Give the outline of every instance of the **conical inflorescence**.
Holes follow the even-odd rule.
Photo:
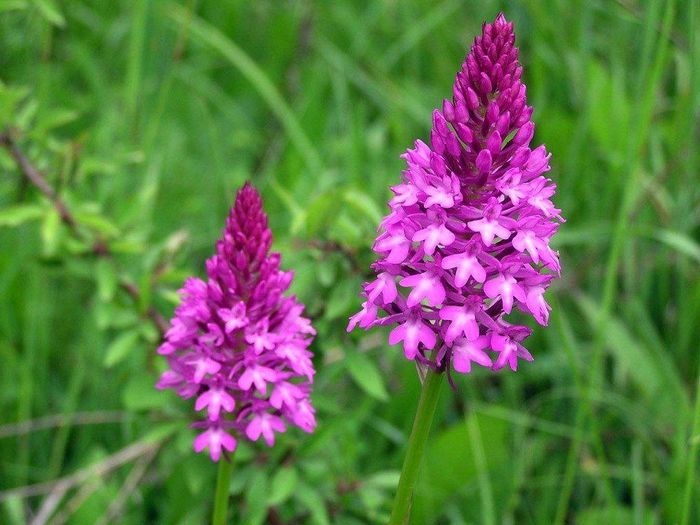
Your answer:
[[[434,110],[430,146],[419,140],[403,156],[408,164],[400,184],[392,188],[394,196],[389,202],[390,212],[383,220],[373,248],[379,258],[372,266],[377,278],[363,286],[363,309],[351,318],[347,329],[392,326],[388,341],[392,344],[402,343],[406,358],[419,361],[438,370],[453,369],[463,374],[471,371],[473,364],[495,369],[507,366],[516,371],[519,359],[533,360],[522,342],[532,331],[526,326],[512,324],[506,319],[515,308],[534,317],[539,324],[547,325],[550,308],[543,295],[553,278],[561,273],[557,253],[550,248],[549,241],[563,220],[551,200],[556,185],[544,175],[549,169],[549,155],[544,146],[530,148],[534,130],[531,108],[527,103],[512,24],[500,13],[493,23],[484,25],[455,80],[452,99],[444,101],[442,111]]]
[[[195,410],[204,414],[193,426],[202,430],[193,443],[197,453],[207,448],[212,459],[218,462],[224,449],[232,453],[240,436],[256,441],[261,435],[269,446],[273,445],[276,433],[285,431],[289,423],[309,432],[316,428],[315,413],[309,397],[315,371],[308,348],[315,334],[309,320],[301,316],[304,306],[293,296],[284,296],[293,278],[292,272],[280,271],[280,254],[269,254],[272,237],[259,193],[248,183],[237,194],[235,204],[228,217],[223,235],[216,245],[216,254],[206,261],[208,281],[190,277],[179,292],[182,302],[177,308],[159,352],[167,357],[169,369],[163,373],[157,385],[159,389],[173,389],[184,399],[195,398]]]

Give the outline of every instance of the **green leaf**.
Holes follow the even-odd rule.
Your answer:
[[[0,226],[16,227],[26,222],[35,220],[41,218],[44,213],[44,209],[42,206],[35,204],[19,204],[0,209]]]
[[[459,491],[468,486],[475,486],[478,482],[479,468],[477,459],[471,446],[470,419],[475,418],[481,435],[488,436],[488,453],[485,465],[490,475],[495,476],[499,468],[510,469],[512,462],[508,445],[509,428],[507,422],[473,412],[468,418],[433,435],[428,443],[423,471],[417,486],[412,514],[416,523],[432,523],[431,517],[439,515],[448,501]],[[469,506],[474,514],[465,516],[468,522],[480,523],[478,490],[473,490],[473,499],[467,500],[477,505]],[[509,488],[504,484],[494,484],[495,500],[505,499],[505,492]]]
[[[61,217],[55,209],[51,208],[45,215],[41,227],[41,235],[43,243],[42,249],[44,256],[51,257],[55,255],[58,250],[60,242],[60,235]]]
[[[369,395],[382,401],[388,400],[388,394],[384,380],[380,371],[374,362],[366,354],[355,351],[351,351],[346,356],[346,364],[352,378],[359,387]]]
[[[4,85],[0,80],[0,128],[4,128],[9,125],[14,125],[17,114],[17,109],[21,101],[26,97],[29,92],[28,88],[18,87],[11,87]],[[2,7],[0,7],[0,12],[2,12]]]
[[[349,313],[356,305],[359,308],[360,301],[358,297],[359,283],[354,279],[346,279],[337,283],[331,290],[325,310],[325,319],[335,319]]]
[[[666,397],[669,392],[662,391],[660,377],[650,351],[629,329],[620,319],[611,316],[607,321],[605,342],[617,364],[617,374],[629,377],[650,397],[658,401],[660,397]],[[599,304],[589,296],[582,294],[576,297],[578,305],[592,328],[596,325],[601,308]]]
[[[68,124],[76,120],[79,115],[77,111],[62,108],[53,111],[47,112],[41,114],[41,119],[32,130],[32,135],[40,137],[43,136],[50,131]]]
[[[368,478],[365,483],[372,486],[393,491],[397,487],[400,477],[400,470],[388,470],[386,471],[381,471],[374,474]]]
[[[304,159],[312,173],[318,173],[322,171],[323,163],[320,155],[315,146],[300,123],[294,111],[280,93],[275,85],[264,70],[232,40],[216,27],[198,17],[194,17],[183,6],[174,6],[167,13],[182,26],[188,28],[193,40],[201,42],[215,50],[228,60],[253,86],[285,129],[287,135]]]
[[[120,235],[120,229],[110,221],[111,220],[103,216],[98,213],[81,210],[77,210],[74,214],[77,221],[81,224],[86,226],[99,233],[108,237],[116,237]]]
[[[678,252],[689,257],[697,262],[700,262],[700,245],[691,238],[680,232],[669,230],[659,230],[654,233],[654,238],[674,249]]]
[[[50,23],[58,27],[65,27],[65,18],[53,0],[33,0],[33,3],[40,13],[42,17],[46,19]]]
[[[143,441],[155,443],[160,442],[169,437],[182,431],[183,427],[180,421],[176,421],[172,422],[166,422],[150,423],[148,432],[144,435]],[[166,398],[161,392],[156,391],[160,398]],[[153,408],[159,407],[164,404],[160,402],[157,406],[153,406]],[[154,390],[153,385],[149,382],[151,390]],[[147,394],[149,398],[151,394]]]
[[[106,302],[110,301],[114,297],[118,284],[118,277],[114,267],[112,261],[102,258],[96,263],[96,277],[99,297],[101,301]]]
[[[333,258],[325,258],[318,262],[317,270],[317,274],[318,280],[321,285],[325,287],[329,287],[335,282],[337,274],[337,269],[335,261]]]
[[[376,225],[380,223],[383,215],[380,209],[374,200],[368,194],[356,189],[348,189],[343,193],[344,201],[347,203],[357,211],[361,213],[367,217],[371,224]]]
[[[131,330],[120,335],[110,344],[105,353],[104,364],[108,368],[113,366],[124,360],[132,350],[133,350],[137,347],[140,337],[139,331]]]
[[[260,471],[255,471],[250,480],[245,500],[247,504],[247,511],[243,523],[246,525],[263,525],[267,512],[267,505],[268,485],[265,473]]]
[[[93,310],[97,327],[101,330],[105,330],[108,328],[123,329],[134,326],[139,323],[139,318],[137,314],[133,309],[117,305],[111,302],[97,302]]]
[[[0,3],[0,13],[7,11],[14,10],[21,10],[26,9],[28,4],[26,0],[5,0]]]
[[[356,217],[351,216],[347,213],[341,212],[333,221],[329,226],[328,233],[328,238],[336,241],[347,247],[364,247],[370,244],[371,231],[362,227],[360,222],[356,220]]]
[[[297,471],[292,467],[288,468],[279,468],[272,479],[269,493],[267,503],[270,506],[278,505],[285,502],[294,492],[298,479]]]
[[[168,400],[168,396],[155,388],[155,381],[150,375],[136,375],[129,380],[124,388],[122,394],[122,401],[126,409],[130,411],[140,411],[161,408],[167,404]]]
[[[295,496],[301,503],[311,514],[311,523],[318,525],[330,525],[330,521],[324,500],[319,492],[315,489],[305,484],[300,484],[296,492]]]
[[[308,205],[305,215],[305,224],[308,235],[315,236],[327,229],[332,217],[336,215],[338,211],[338,203],[339,195],[337,191],[328,191],[321,194],[317,197]]]
[[[617,506],[619,507],[594,507],[582,510],[577,514],[575,522],[579,525],[597,525],[603,523],[607,525],[627,525],[634,522],[634,514],[631,508]]]
[[[24,504],[24,500],[19,496],[14,496],[6,499],[3,503],[2,507],[4,510],[8,520],[8,525],[18,525],[26,523]]]

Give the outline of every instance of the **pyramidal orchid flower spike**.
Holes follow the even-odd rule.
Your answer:
[[[550,308],[543,296],[552,279],[560,274],[558,255],[548,244],[563,219],[551,200],[556,186],[544,174],[549,171],[549,155],[544,146],[531,147],[534,130],[532,108],[528,106],[512,24],[500,13],[492,24],[484,24],[455,80],[452,99],[443,102],[442,110],[435,110],[429,145],[419,140],[403,156],[407,163],[401,183],[392,188],[394,195],[389,203],[390,213],[383,219],[373,248],[379,258],[372,266],[377,278],[364,285],[362,310],[350,318],[348,329],[390,325],[389,344],[402,344],[406,358],[417,361],[426,372],[390,518],[389,525],[405,525],[409,519],[413,491],[438,400],[442,378],[455,372],[468,374],[476,365],[496,370],[508,367],[515,372],[521,360],[533,360],[523,343],[531,331],[527,326],[512,324],[511,315],[515,309],[532,316],[538,324],[547,325]]]
[[[532,361],[532,356],[522,343],[532,331],[527,327],[509,323],[508,316],[516,309],[532,316],[538,324],[547,325],[550,308],[543,296],[552,279],[560,274],[558,255],[548,244],[563,219],[551,200],[556,185],[543,174],[549,171],[549,155],[544,146],[531,147],[534,125],[526,98],[512,24],[500,13],[493,23],[484,25],[455,80],[452,99],[444,101],[442,110],[435,110],[429,145],[419,140],[403,156],[407,163],[401,183],[392,188],[394,195],[389,204],[390,212],[380,224],[380,232],[373,247],[379,258],[372,266],[377,279],[364,285],[362,310],[351,318],[347,329],[392,326],[389,344],[402,344],[406,358],[417,361],[437,371],[469,373],[475,365],[496,370],[508,367],[515,372],[521,360]]]
[[[259,194],[249,183],[237,193],[235,204],[228,217],[222,238],[216,243],[216,254],[206,261],[208,279],[188,278],[179,293],[181,300],[158,352],[167,358],[169,369],[163,373],[157,385],[158,389],[173,389],[184,399],[194,399],[194,409],[201,417],[192,425],[201,431],[194,441],[194,448],[198,453],[207,448],[212,461],[219,461],[224,451],[234,453],[238,439],[245,438],[255,441],[262,437],[268,446],[273,446],[276,433],[284,432],[289,424],[310,432],[316,427],[315,414],[309,396],[315,371],[308,348],[315,334],[309,320],[301,316],[304,306],[293,296],[284,296],[291,283],[293,274],[280,270],[280,254],[269,253],[272,238]]]

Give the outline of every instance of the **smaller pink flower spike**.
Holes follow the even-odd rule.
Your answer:
[[[206,418],[192,425],[203,430],[193,442],[196,453],[208,449],[212,461],[218,461],[224,453],[232,453],[236,447],[236,437],[257,440],[261,434],[269,447],[275,442],[275,433],[285,432],[288,423],[310,433],[316,426],[315,413],[309,397],[315,371],[308,348],[315,334],[309,320],[301,316],[304,307],[292,296],[284,296],[291,283],[292,274],[280,270],[279,254],[268,254],[272,238],[259,194],[247,183],[237,194],[235,204],[228,217],[223,235],[216,245],[216,254],[206,262],[208,280],[188,278],[179,293],[182,299],[158,352],[167,358],[169,369],[163,373],[156,387],[160,389],[172,389],[185,399],[196,396],[195,411],[206,411]]]

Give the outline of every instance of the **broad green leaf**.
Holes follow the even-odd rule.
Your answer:
[[[486,461],[489,476],[495,478],[495,474],[505,467],[507,471],[510,459],[507,442],[508,426],[506,422],[481,414],[473,413],[466,419],[434,435],[429,441],[422,474],[416,492],[413,514],[415,523],[433,523],[431,516],[439,515],[445,504],[457,495],[466,485],[474,488],[466,502],[473,508],[471,518],[476,523],[481,522],[479,492],[476,486],[478,482],[479,468],[471,443],[472,439],[469,418],[476,418],[482,439],[487,450]],[[497,483],[493,483],[496,500],[508,487]]]
[[[377,366],[366,354],[355,351],[351,351],[346,354],[346,364],[351,376],[357,385],[369,395],[382,401],[388,400],[388,394],[384,380],[380,371]]]

